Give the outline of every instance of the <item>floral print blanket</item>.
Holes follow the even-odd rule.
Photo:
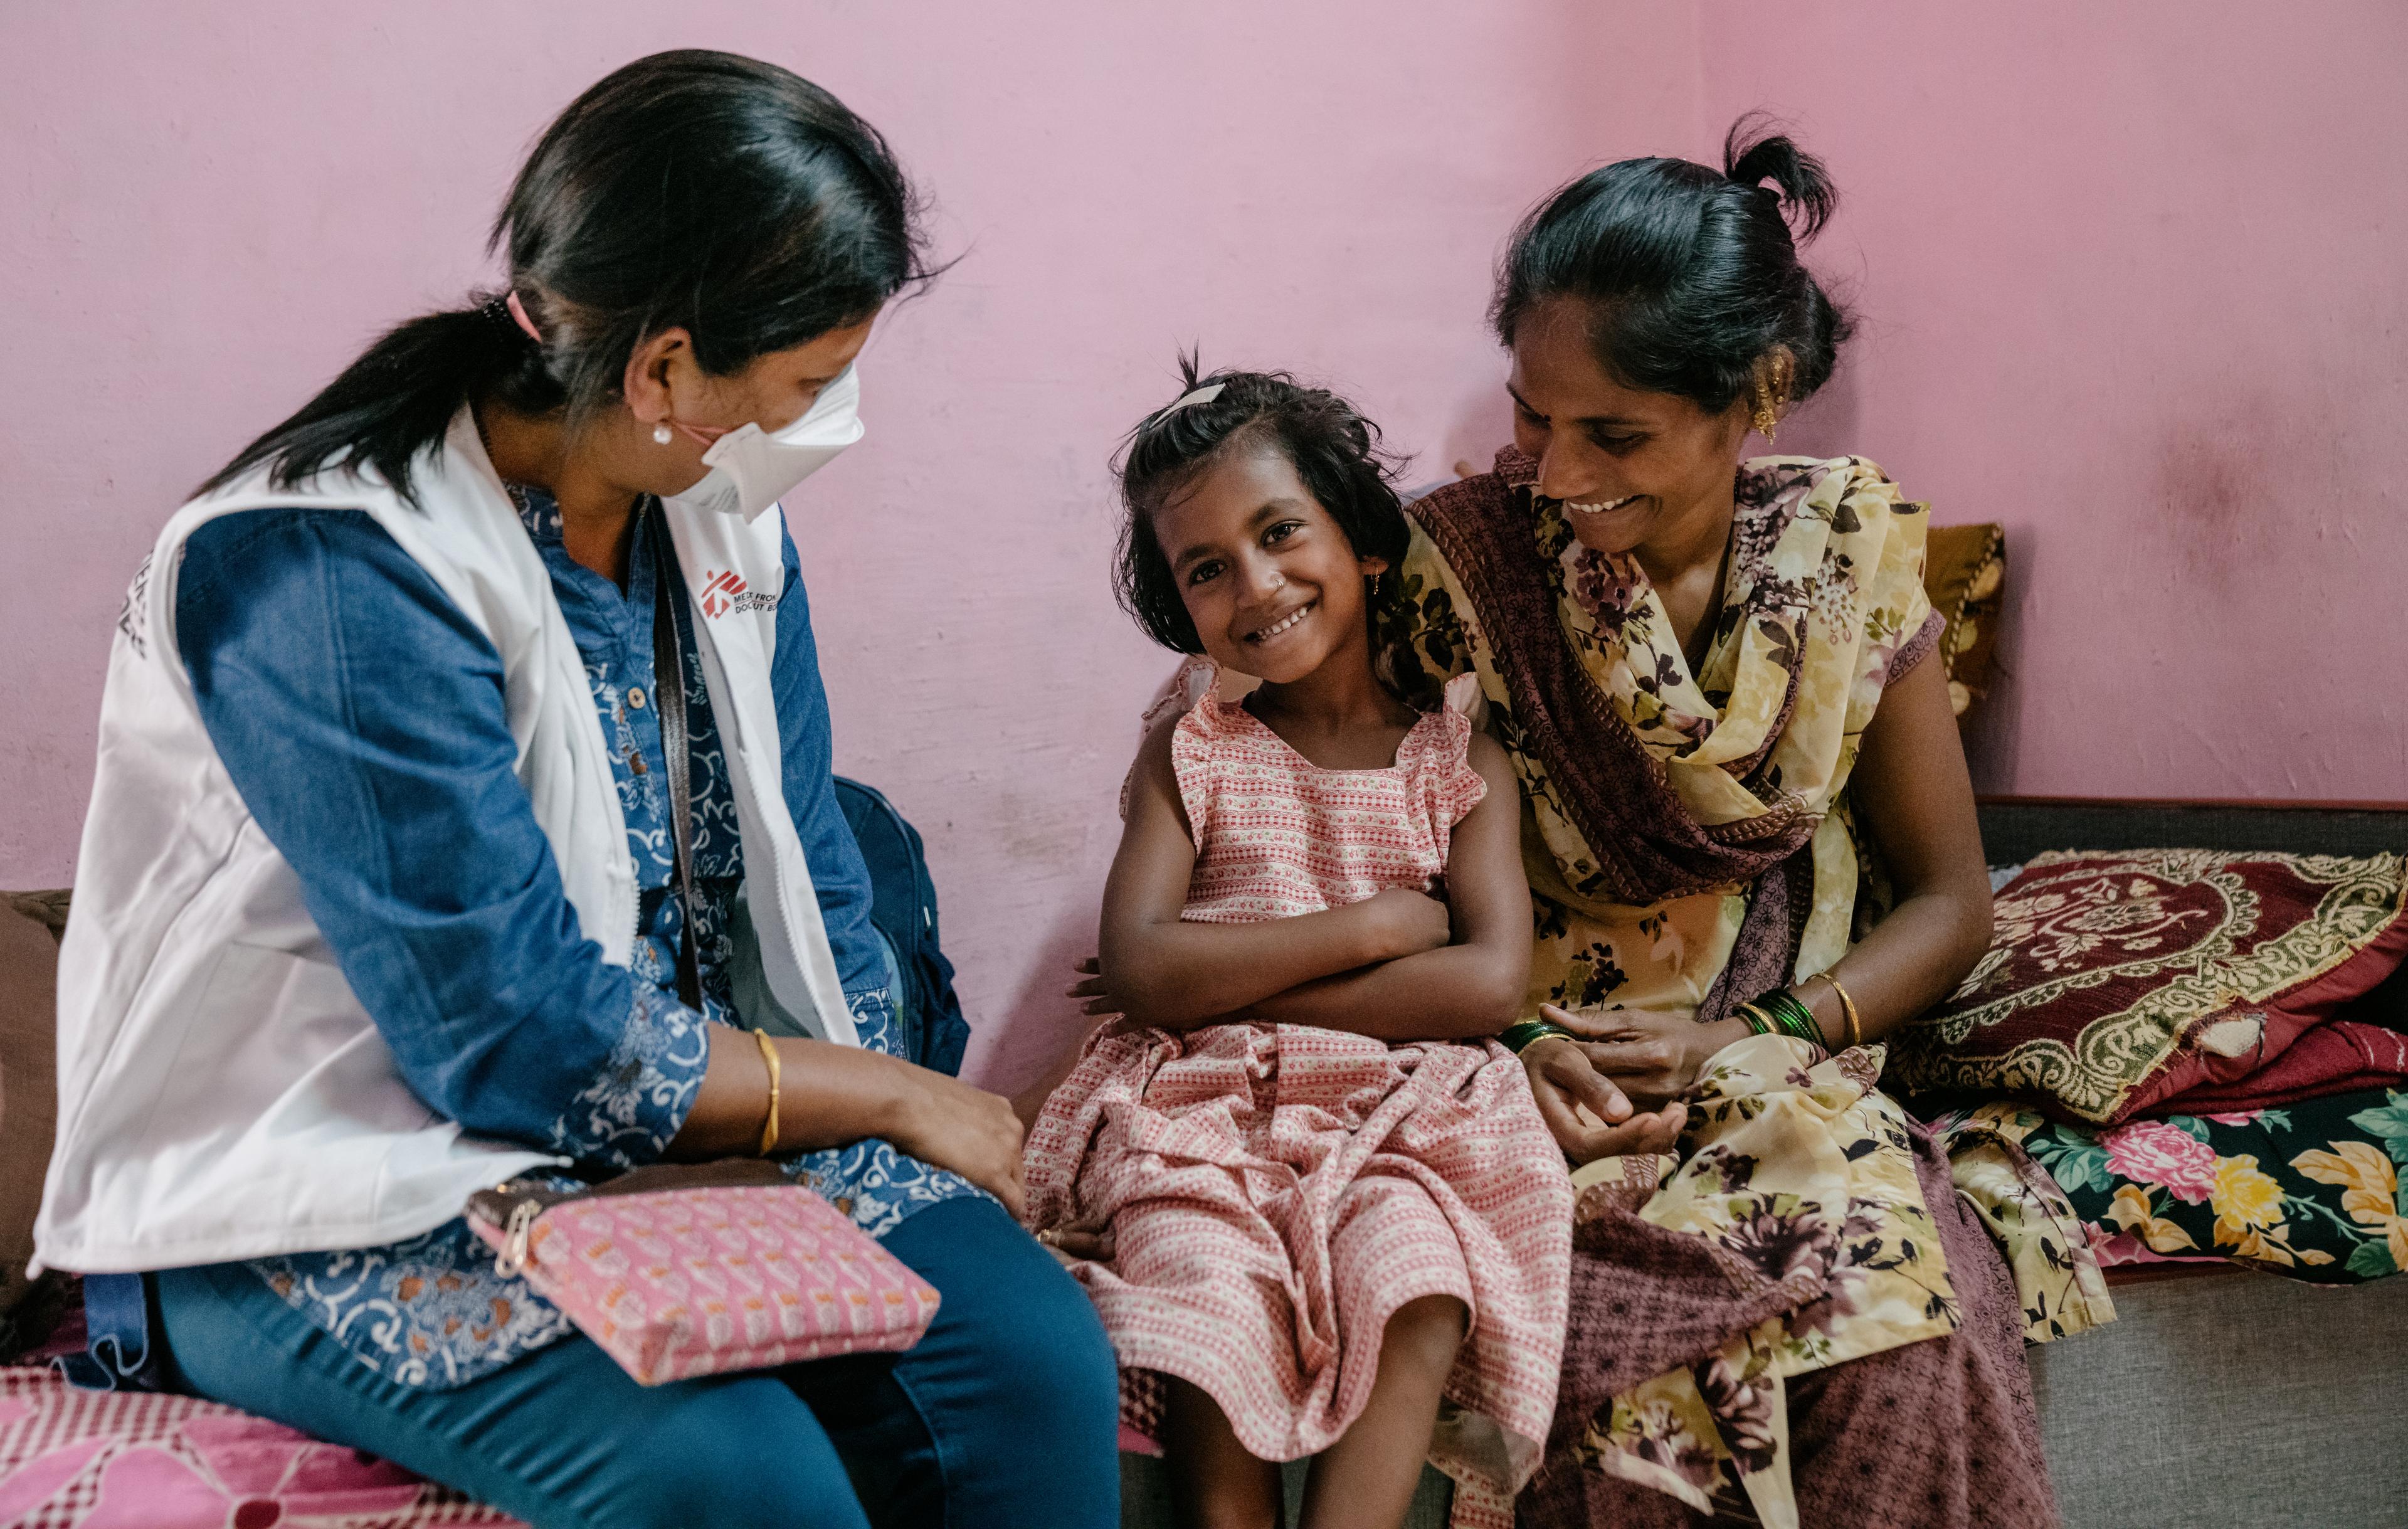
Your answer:
[[[2014,1103],[1996,1103],[1942,1116],[1933,1126],[1964,1176],[1964,1149],[1994,1137],[2016,1142],[2055,1178],[2083,1223],[2086,1239],[2101,1265],[2175,1262],[2229,1262],[2315,1283],[2355,1283],[2408,1270],[2408,1090],[2378,1089],[2338,1094],[2280,1107],[2097,1126],[2058,1123]]]

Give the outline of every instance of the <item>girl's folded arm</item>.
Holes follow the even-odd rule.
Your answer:
[[[1473,735],[1469,759],[1488,785],[1487,795],[1453,830],[1446,876],[1454,920],[1454,942],[1445,947],[1395,959],[1357,971],[1310,981],[1254,1003],[1242,1017],[1350,1031],[1390,1041],[1463,1038],[1495,1034],[1525,1013],[1532,944],[1531,905],[1519,846],[1518,786],[1504,749],[1483,733]]]
[[[1099,948],[1102,976],[1118,1009],[1135,1023],[1179,1030],[1211,1021],[1297,986],[1434,946],[1445,938],[1433,915],[1396,897],[1296,917],[1230,925],[1182,922],[1197,850],[1181,800],[1170,747],[1175,720],[1165,722],[1145,741],[1132,774],[1124,833],[1105,890]]]

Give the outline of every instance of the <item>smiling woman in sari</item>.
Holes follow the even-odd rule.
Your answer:
[[[1828,377],[1848,325],[1796,255],[1833,204],[1822,166],[1779,136],[1747,141],[1740,124],[1720,170],[1660,158],[1611,165],[1562,189],[1525,222],[1504,261],[1492,319],[1511,355],[1516,438],[1492,469],[1423,498],[1397,600],[1399,684],[1411,692],[1473,672],[1519,778],[1539,937],[1522,1055],[1535,1092],[1583,1187],[1564,1388],[1549,1460],[1524,1507],[1543,1522],[1686,1523],[1746,1513],[1766,1523],[2039,1525],[2057,1522],[2020,1345],[2106,1317],[2105,1295],[2046,1177],[1994,1157],[1980,1213],[1962,1201],[1930,1140],[1878,1089],[1880,1037],[1951,990],[1987,945],[1991,907],[1971,796],[1921,583],[1926,513],[1866,459],[1739,455]]]

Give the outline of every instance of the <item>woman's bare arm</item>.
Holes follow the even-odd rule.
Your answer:
[[[1987,949],[1992,934],[1991,894],[1968,769],[1947,691],[1944,665],[1928,656],[1888,685],[1863,738],[1848,792],[1855,811],[1884,856],[1898,898],[1890,913],[1831,970],[1856,1003],[1865,1039],[1876,1038],[1917,1017],[1952,991]],[[1810,980],[1795,988],[1834,1039],[1844,1033],[1842,1007],[1828,983]]]
[[[1111,1007],[1138,1024],[1180,1030],[1208,1023],[1305,983],[1444,945],[1451,936],[1447,908],[1434,900],[1400,890],[1337,910],[1249,924],[1205,924],[1182,921],[1197,852],[1180,799],[1171,751],[1172,720],[1146,739],[1134,771],[1123,838],[1107,883],[1100,932],[1101,977]]]
[[[1024,1207],[1021,1147],[1022,1128],[1010,1102],[952,1077],[883,1053],[810,1039],[773,1040],[780,1058],[778,1151],[783,1153],[838,1146],[876,1135],[930,1164],[953,1170],[996,1196],[1016,1217]],[[677,1161],[755,1155],[762,1147],[770,1091],[768,1068],[754,1036],[728,1027],[711,1026],[708,1065],[695,1102],[666,1155]]]
[[[1473,736],[1469,760],[1488,785],[1487,795],[1452,831],[1446,877],[1454,942],[1445,947],[1391,959],[1358,971],[1308,982],[1254,1004],[1238,1017],[1345,1030],[1386,1040],[1449,1039],[1495,1034],[1519,1016],[1526,999],[1532,945],[1531,903],[1520,856],[1518,784],[1504,749],[1484,734]]]
[[[1991,934],[1990,894],[1968,772],[1946,692],[1943,666],[1928,658],[1890,684],[1863,739],[1849,791],[1856,812],[1884,854],[1899,898],[1890,913],[1831,970],[1856,1003],[1864,1040],[1876,1038],[1909,1021],[1951,990],[1985,950]],[[1724,1046],[1748,1033],[1743,1019],[1699,1026],[1682,1013],[1613,1009],[1576,1013],[1547,1005],[1541,1015],[1573,1032],[1574,1039],[1539,1041],[1523,1053],[1542,1108],[1567,1151],[1577,1157],[1644,1149],[1630,1144],[1638,1135],[1662,1136],[1662,1121],[1630,1114],[1630,1100],[1644,1104],[1674,1100],[1691,1086],[1702,1063]],[[1790,986],[1835,1046],[1845,1042],[1844,1009],[1830,983],[1811,979]],[[1583,1132],[1565,1124],[1559,1095],[1576,1089],[1609,1127]]]

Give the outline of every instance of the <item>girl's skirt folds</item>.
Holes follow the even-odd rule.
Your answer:
[[[1031,1132],[1026,1156],[1032,1221],[1039,1227],[1112,1233],[1113,1260],[1078,1267],[1124,1365],[1125,1421],[1148,1434],[1158,1424],[1161,1376],[1179,1377],[1212,1396],[1249,1451],[1268,1461],[1300,1458],[1331,1446],[1362,1411],[1376,1376],[1382,1334],[1392,1313],[1420,1296],[1453,1295],[1469,1310],[1469,1334],[1448,1384],[1432,1462],[1465,1484],[1511,1496],[1539,1463],[1555,1405],[1567,1309],[1572,1191],[1561,1156],[1536,1110],[1519,1060],[1495,1043],[1394,1045],[1319,1028],[1254,1024],[1098,1035]]]

